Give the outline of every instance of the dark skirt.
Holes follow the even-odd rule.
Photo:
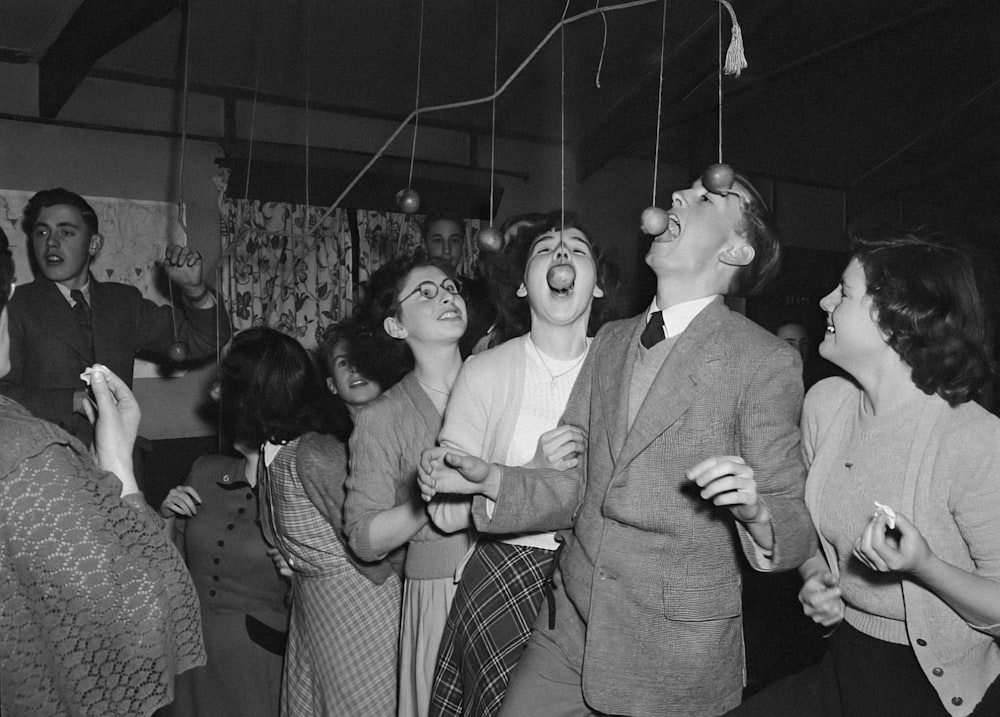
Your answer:
[[[821,663],[777,682],[726,714],[730,717],[948,717],[949,713],[941,703],[939,696],[926,677],[910,646],[886,642],[861,633],[843,621],[830,638],[830,648]]]
[[[554,566],[557,552],[485,540],[476,549],[466,566],[449,614],[436,665],[429,717],[442,717],[448,715],[494,715],[498,713],[512,671],[525,647],[545,592],[545,586]]]

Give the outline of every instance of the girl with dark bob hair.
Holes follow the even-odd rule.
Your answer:
[[[819,353],[851,376],[819,381],[804,398],[801,443],[809,470],[805,495],[820,541],[820,551],[799,569],[804,581],[799,597],[807,616],[833,629],[828,655],[817,665],[777,683],[728,714],[910,717],[997,714],[996,690],[986,691],[1000,673],[1000,481],[995,470],[1000,461],[1000,420],[971,400],[990,375],[985,347],[986,323],[969,258],[930,235],[885,232],[856,240],[853,255],[838,286],[820,302],[829,324]]]
[[[350,429],[350,418],[329,410],[328,395],[307,352],[296,340],[271,328],[253,328],[236,335],[221,364],[221,405],[237,437],[261,446],[260,501],[262,523],[266,539],[277,547],[292,572],[294,584],[281,695],[281,715],[346,714],[393,715],[396,702],[396,661],[400,584],[393,568],[386,560],[360,561],[349,550],[342,529],[343,488],[348,466],[346,443]]]
[[[413,369],[395,385],[356,414],[356,428],[350,442],[350,469],[344,515],[351,546],[362,560],[393,559],[405,552],[400,648],[399,715],[427,715],[435,660],[451,601],[455,593],[455,571],[471,544],[465,531],[449,533],[430,523],[430,512],[468,512],[468,500],[440,500],[427,505],[422,501],[417,483],[417,467],[422,451],[436,444],[448,398],[462,364],[459,342],[467,328],[467,311],[459,283],[450,267],[419,252],[412,257],[396,258],[373,274],[366,299],[355,318],[365,322],[371,331],[392,340],[396,351],[386,351],[387,360],[396,361],[401,354]]]

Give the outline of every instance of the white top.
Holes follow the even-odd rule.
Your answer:
[[[675,336],[683,332],[697,315],[709,304],[717,298],[720,294],[714,294],[709,296],[680,303],[662,310],[662,316],[664,327],[665,337]],[[654,297],[646,316],[647,324],[653,313],[660,310]]]

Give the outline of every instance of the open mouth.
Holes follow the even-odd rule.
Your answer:
[[[44,258],[45,263],[53,265],[63,263],[64,259],[60,256],[55,254],[46,254]]]
[[[439,320],[460,320],[462,316],[461,312],[457,310],[449,310],[444,312],[439,316]]]
[[[551,292],[558,297],[565,297],[571,294],[575,285],[576,272],[572,264],[556,264],[550,267],[546,275],[547,284]]]
[[[654,240],[660,243],[669,243],[679,237],[682,230],[680,222],[676,214],[670,212],[667,217],[667,227],[665,231]]]
[[[368,385],[368,381],[364,379],[358,379],[353,380],[349,384],[349,388],[356,388],[363,387]]]

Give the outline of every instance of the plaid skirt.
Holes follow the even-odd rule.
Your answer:
[[[495,715],[499,711],[510,675],[528,640],[545,591],[545,584],[554,567],[556,551],[484,540],[478,547],[466,566],[448,617],[436,665],[429,713],[431,717],[451,715]]]

